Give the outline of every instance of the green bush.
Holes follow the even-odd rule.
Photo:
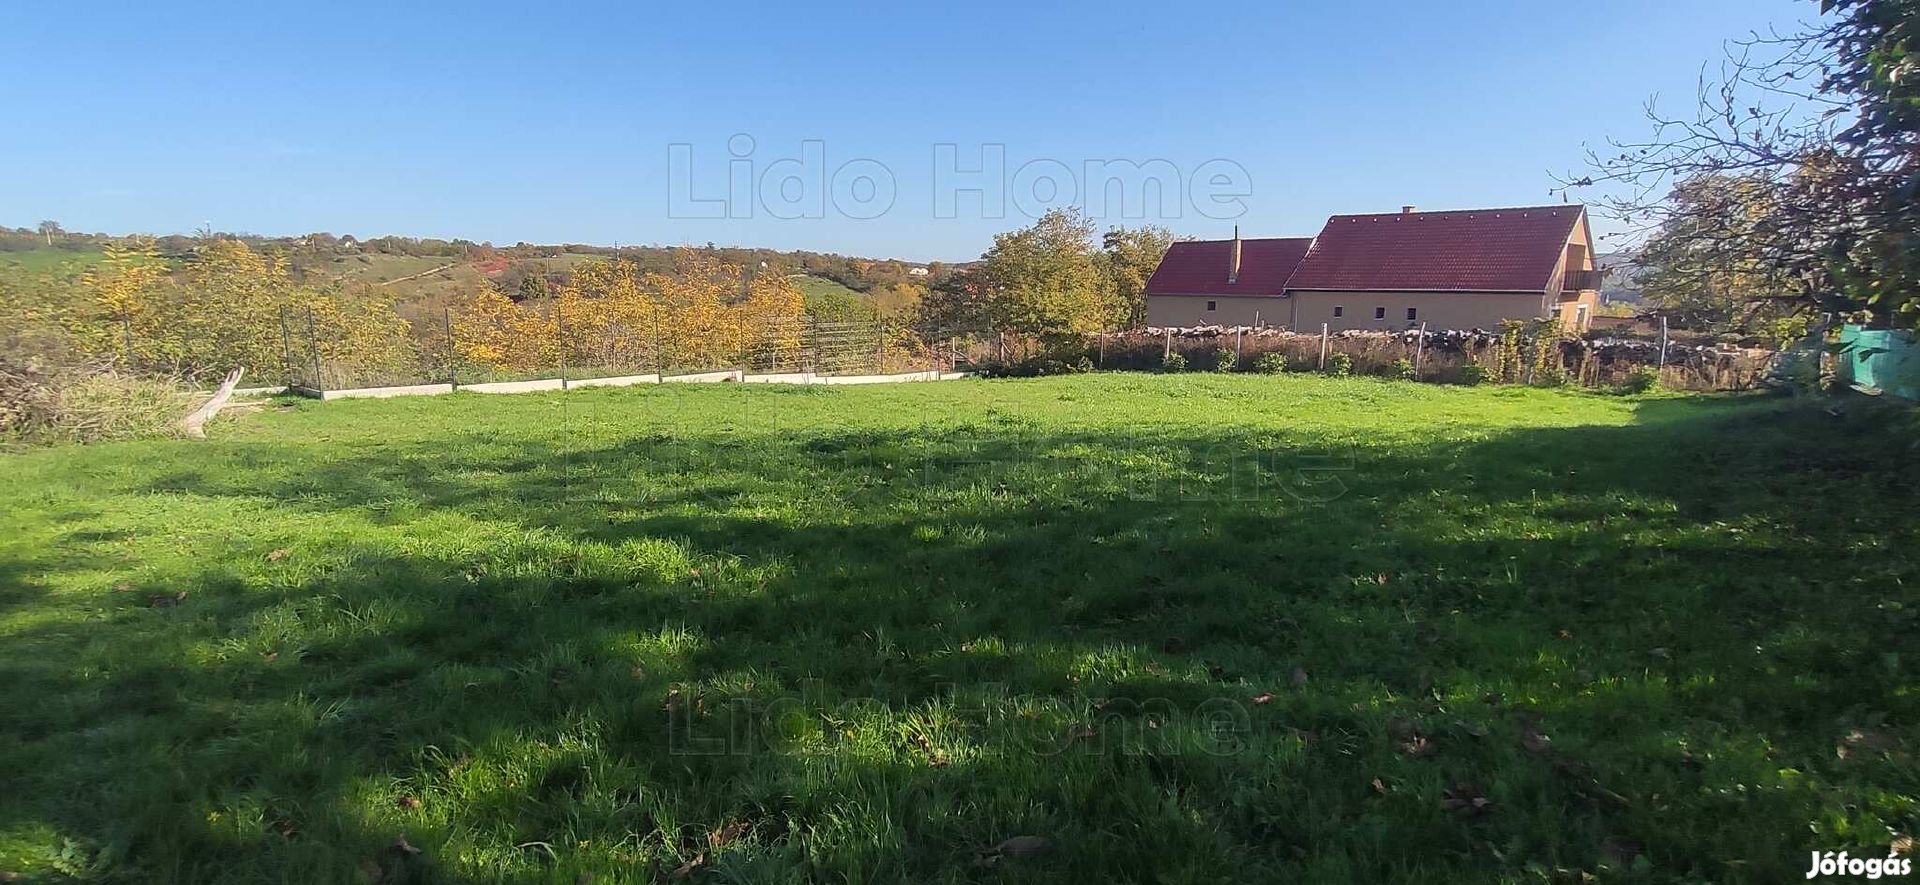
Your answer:
[[[1286,371],[1287,361],[1285,354],[1277,352],[1268,352],[1259,356],[1255,363],[1255,369],[1261,374],[1280,374]]]
[[[1484,383],[1491,379],[1493,372],[1487,367],[1478,363],[1469,362],[1461,367],[1460,383],[1469,386],[1476,386]]]
[[[1232,349],[1220,348],[1215,351],[1215,372],[1228,373],[1233,371],[1237,362],[1237,354]]]
[[[1186,358],[1180,352],[1169,352],[1164,357],[1161,368],[1163,372],[1174,373],[1186,371],[1188,367]]]
[[[1389,375],[1399,380],[1417,380],[1417,374],[1414,364],[1409,360],[1401,357],[1389,365]]]
[[[1659,370],[1652,366],[1637,366],[1629,372],[1627,379],[1622,389],[1627,393],[1638,394],[1651,392],[1657,390],[1661,385],[1661,378]]]
[[[1345,377],[1350,375],[1352,371],[1352,359],[1347,353],[1334,353],[1328,356],[1324,374],[1334,377]]]

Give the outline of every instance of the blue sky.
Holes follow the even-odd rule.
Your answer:
[[[1813,18],[1810,0],[1629,0],[1583,7],[1527,1],[1333,3],[1265,2],[1240,4],[834,4],[396,4],[11,4],[0,33],[0,224],[25,226],[51,217],[81,231],[172,233],[201,226],[274,235],[320,231],[539,242],[736,244],[923,259],[975,258],[995,232],[1023,225],[1028,211],[1077,196],[1123,160],[1185,192],[1095,213],[1102,224],[1154,222],[1186,235],[1312,235],[1328,213],[1551,203],[1552,171],[1579,168],[1585,145],[1646,133],[1641,105],[1657,92],[1666,106],[1690,102],[1701,65],[1741,32]],[[954,173],[991,167],[993,151],[1004,150],[1003,176]],[[979,193],[1007,194],[998,218]]]

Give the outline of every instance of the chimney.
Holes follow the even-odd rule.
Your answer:
[[[1401,214],[1406,215],[1414,214],[1418,211],[1416,205],[1403,205],[1401,208]]]
[[[1232,241],[1228,284],[1236,284],[1241,266],[1242,246],[1238,225],[1234,225],[1234,239]]]

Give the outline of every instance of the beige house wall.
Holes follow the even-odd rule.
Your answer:
[[[1203,325],[1249,326],[1260,325],[1279,326],[1288,323],[1289,300],[1276,296],[1256,297],[1236,297],[1212,295],[1187,296],[1181,295],[1153,295],[1148,297],[1147,323],[1155,327],[1189,327]],[[1210,302],[1216,307],[1212,310],[1206,309]]]
[[[1426,323],[1430,329],[1498,329],[1502,320],[1547,317],[1547,303],[1543,293],[1413,292],[1358,291],[1354,292],[1302,291],[1292,293],[1288,299],[1295,304],[1290,324],[1295,331],[1314,332],[1324,323],[1332,330],[1400,330]],[[1384,307],[1384,318],[1375,319],[1375,311]],[[1406,317],[1409,307],[1417,311],[1413,320]],[[1336,307],[1341,308],[1341,316],[1334,316]]]

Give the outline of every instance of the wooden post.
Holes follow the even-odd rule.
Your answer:
[[[1660,352],[1658,358],[1658,369],[1663,375],[1667,360],[1667,353],[1669,337],[1668,332],[1668,319],[1663,313],[1661,321]]]
[[[1168,359],[1170,359],[1171,353],[1172,329],[1169,327],[1165,332],[1165,345],[1163,353],[1163,363]]]
[[[558,352],[557,356],[558,370],[563,391],[568,390],[567,369],[567,337],[563,311],[560,300],[556,299],[553,304],[556,326],[556,336],[558,340]]]
[[[286,310],[283,306],[278,312],[283,343],[283,384],[290,389],[293,385],[292,362],[290,339],[290,331],[286,314]]]
[[[309,353],[312,375],[308,380],[311,388],[317,391],[324,391],[325,385],[321,378],[321,364],[317,349],[317,340],[315,332],[313,311],[310,306],[307,310],[307,333],[309,341]]]
[[[1104,332],[1099,335],[1099,363],[1098,368],[1104,369],[1104,365],[1107,346],[1107,334]]]
[[[1329,324],[1323,322],[1320,346],[1319,363],[1319,369],[1323,370],[1325,369],[1328,356],[1329,340]]]
[[[1236,326],[1235,349],[1235,354],[1236,364],[1242,358],[1243,352],[1243,342],[1242,338],[1244,327]]]
[[[1427,322],[1422,320],[1419,330],[1419,338],[1416,345],[1416,354],[1414,362],[1415,380],[1420,380],[1422,371],[1425,339],[1427,335]]]
[[[457,349],[454,328],[451,319],[450,306],[443,308],[443,322],[448,341],[448,383],[450,387],[457,389]]]

